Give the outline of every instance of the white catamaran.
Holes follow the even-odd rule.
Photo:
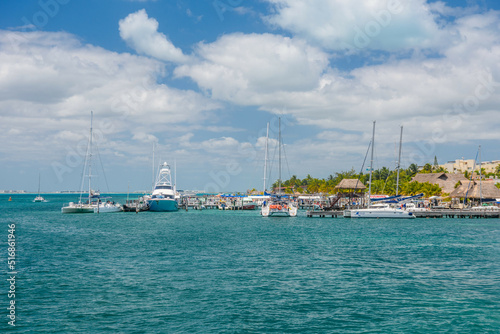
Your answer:
[[[46,202],[46,200],[41,196],[40,191],[40,173],[39,175],[39,179],[38,190],[38,194],[33,201],[34,202]]]
[[[91,180],[92,176],[91,172],[92,168],[92,126],[93,112],[91,112],[91,119],[89,140],[88,144],[86,157],[85,161],[80,193],[80,197],[78,203],[71,202],[67,205],[63,206],[61,210],[62,213],[108,213],[121,211],[121,206],[110,201],[101,201],[100,195],[98,192],[94,192],[91,188]],[[88,197],[86,201],[83,200],[83,188],[87,165],[88,167]]]
[[[348,209],[344,210],[343,216],[347,218],[415,218],[412,212],[407,211],[397,208],[392,208],[388,203],[371,204],[371,198],[370,200],[371,192],[372,179],[373,163],[374,147],[375,129],[375,120],[373,123],[373,128],[371,148],[371,158],[370,169],[369,182],[368,203],[368,207],[361,209]]]
[[[281,193],[281,132],[281,118],[279,118],[279,134],[278,138],[279,160],[279,166],[278,189],[278,195],[272,196],[269,200],[264,202],[261,208],[261,215],[264,217],[279,216],[292,217],[296,217],[298,208],[296,204],[292,201],[284,197]],[[266,161],[267,159],[267,143],[266,145]]]

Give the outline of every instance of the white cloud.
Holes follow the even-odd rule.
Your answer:
[[[128,45],[139,53],[151,56],[161,60],[177,63],[183,63],[189,61],[189,57],[183,54],[182,50],[174,46],[170,40],[163,34],[158,31],[158,21],[153,18],[149,18],[145,10],[143,9],[128,15],[126,18],[119,21],[120,36]]]
[[[432,139],[435,132],[447,131],[446,141],[455,141],[464,138],[461,134],[467,127],[469,117],[477,117],[488,133],[470,134],[475,136],[498,137],[488,131],[499,125],[500,120],[485,118],[500,102],[497,92],[500,88],[500,44],[499,31],[500,15],[497,11],[488,13],[468,15],[450,23],[445,32],[449,34],[451,43],[437,47],[441,54],[437,57],[428,57],[423,53],[416,53],[409,59],[392,58],[378,65],[363,66],[344,73],[328,66],[326,54],[301,39],[267,34],[226,34],[211,44],[200,44],[196,51],[200,61],[180,66],[173,72],[178,76],[189,76],[203,89],[211,92],[212,97],[241,105],[250,105],[274,113],[286,112],[295,116],[299,123],[330,129],[356,129],[361,123],[369,125],[371,120],[378,120],[383,134],[398,130],[400,123],[427,125],[419,128],[408,128],[408,134],[413,138]],[[461,124],[443,128],[436,120],[447,120],[455,111],[457,104],[462,106]],[[392,135],[379,138],[384,142],[392,142]]]
[[[273,25],[281,28],[330,50],[347,50],[355,51],[364,49],[373,50],[395,51],[403,49],[418,49],[438,46],[447,41],[443,39],[441,30],[434,20],[434,16],[425,0],[408,1],[402,0],[375,0],[371,1],[357,0],[267,0],[275,7],[275,12],[266,17],[266,21]]]
[[[175,71],[175,75],[179,77],[186,76],[191,77],[202,88],[210,91],[213,98],[227,100],[243,104],[257,103],[251,96],[258,97],[269,92],[284,91],[301,91],[314,89],[323,71],[327,68],[328,62],[327,55],[316,48],[310,46],[302,40],[268,34],[236,34],[225,35],[213,43],[208,44],[202,43],[198,45],[197,54],[200,59],[197,63],[181,65]]]
[[[0,152],[11,161],[22,161],[26,159],[26,152],[31,151],[30,156],[44,162],[61,156],[87,136],[90,111],[94,110],[95,130],[101,132],[105,140],[112,141],[105,146],[113,148],[115,154],[136,150],[130,145],[137,145],[140,153],[140,141],[164,135],[165,130],[178,124],[189,125],[198,125],[211,116],[211,111],[220,108],[218,104],[193,91],[176,89],[155,82],[154,78],[164,75],[164,64],[148,58],[116,53],[90,45],[82,45],[75,36],[65,33],[30,32],[26,33],[0,31],[0,141],[11,143],[1,147]],[[139,142],[128,145],[127,140],[134,137]]]

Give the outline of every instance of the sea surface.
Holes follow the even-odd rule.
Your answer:
[[[0,195],[1,251],[2,274],[0,331],[11,330],[17,333],[500,333],[500,219],[471,219],[353,220],[341,218],[306,218],[304,211],[294,218],[262,218],[257,211],[182,210],[172,213],[124,213],[63,215],[60,210],[63,204],[77,199],[78,195],[44,195],[48,203],[32,203],[34,195],[10,195]],[[9,290],[7,259],[8,224],[15,224],[16,256],[15,299],[15,328],[8,324]],[[115,195],[114,199],[123,203],[126,195]]]

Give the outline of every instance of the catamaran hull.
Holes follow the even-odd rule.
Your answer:
[[[293,207],[287,208],[278,209],[274,208],[270,208],[266,206],[261,209],[261,215],[264,217],[280,217],[278,216],[285,217],[295,217],[297,214],[297,208]]]
[[[358,210],[348,210],[344,211],[344,218],[381,218],[402,219],[411,219],[416,218],[412,212],[401,210],[379,210],[362,209]]]
[[[177,201],[169,199],[152,199],[148,201],[149,205],[149,211],[160,212],[169,212],[178,211],[178,205]]]

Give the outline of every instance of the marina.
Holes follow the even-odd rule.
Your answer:
[[[500,211],[483,211],[461,210],[428,210],[424,211],[417,211],[411,213],[417,218],[500,218]],[[343,216],[343,211],[337,211],[306,211],[306,216],[312,218],[312,217],[323,218],[328,217],[335,218]],[[368,219],[373,219],[371,218],[365,218]]]
[[[153,212],[76,215],[60,214],[60,206],[75,194],[44,194],[45,203],[33,203],[33,194],[0,195],[0,219],[16,225],[16,239],[20,246],[17,267],[20,278],[17,282],[19,309],[19,330],[26,332],[143,332],[145,328],[158,332],[219,333],[231,328],[251,328],[250,332],[303,333],[327,333],[346,326],[346,322],[354,324],[346,332],[355,332],[354,328],[373,328],[374,322],[382,332],[427,333],[442,331],[444,322],[450,331],[492,333],[500,326],[498,319],[499,219],[444,218],[423,220],[371,219],[344,219],[339,211],[339,219],[309,219],[302,210],[295,218],[263,219],[257,210],[179,210],[175,212]],[[126,194],[111,194],[119,203],[126,203]]]

